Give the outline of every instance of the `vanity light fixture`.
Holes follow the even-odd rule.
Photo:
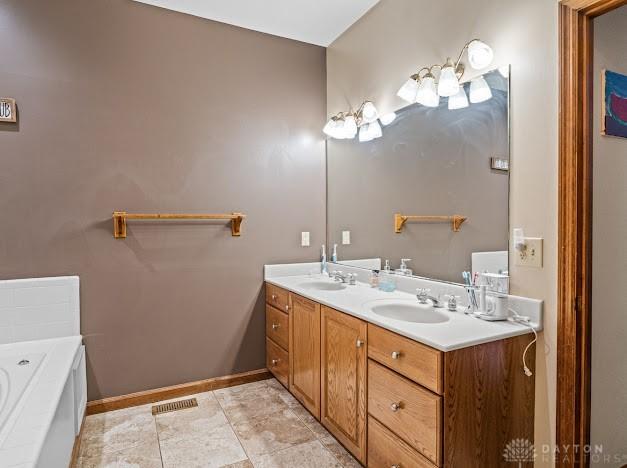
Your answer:
[[[471,80],[470,85],[470,103],[479,103],[488,100],[492,97],[492,93],[484,77],[482,75]]]
[[[374,104],[370,101],[364,101],[359,107],[357,111],[340,112],[331,117],[324,127],[323,132],[331,138],[340,139],[352,139],[359,133],[359,141],[364,142],[373,140],[382,136],[381,124],[388,125],[396,118],[396,114],[393,112],[380,116]]]
[[[474,39],[465,44],[455,62],[449,57],[443,65],[437,64],[422,68],[408,79],[399,90],[397,94],[400,98],[412,104],[416,102],[429,107],[438,107],[440,97],[456,97],[454,104],[449,103],[449,109],[466,107],[467,106],[455,107],[464,103],[461,93],[466,94],[460,82],[466,68],[461,62],[463,54],[467,51],[470,66],[474,69],[482,69],[490,65],[493,59],[493,51],[488,45],[478,39]],[[434,69],[439,69],[439,76],[437,82],[433,73]],[[481,98],[488,94],[482,89]],[[483,89],[483,84],[479,82],[479,86]],[[476,102],[471,98],[470,102]]]
[[[469,102],[463,85],[460,85],[458,92],[454,95],[449,97],[448,102],[448,109],[453,110],[465,108],[469,106]]]

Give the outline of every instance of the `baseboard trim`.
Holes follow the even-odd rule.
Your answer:
[[[83,432],[85,425],[85,419],[86,415],[84,413],[79,434],[75,437],[69,468],[74,468],[78,466],[78,460],[80,453],[80,449]]]
[[[97,400],[87,402],[86,414],[90,415],[152,403],[160,401],[214,390],[267,379],[272,377],[271,373],[266,368],[246,372],[219,377],[165,387],[113,397]]]

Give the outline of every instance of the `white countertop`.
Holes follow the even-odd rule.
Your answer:
[[[45,357],[32,379],[22,397],[17,403],[5,427],[0,435],[0,468],[8,467],[23,468],[35,466],[44,443],[46,435],[53,419],[67,379],[71,371],[75,356],[82,342],[82,335],[68,337],[22,342],[0,345],[0,356],[15,356],[20,354],[45,353]]]
[[[375,289],[364,283],[357,282],[355,286],[347,285],[345,289],[330,291],[306,288],[307,284],[316,281],[332,281],[328,278],[321,275],[308,274],[287,276],[265,277],[267,282],[290,291],[324,305],[356,317],[442,351],[449,351],[533,332],[529,327],[508,321],[490,322],[466,314],[462,311],[450,312],[445,308],[436,309],[446,315],[451,320],[441,323],[413,323],[384,317],[373,313],[366,304],[372,301],[382,299],[392,299],[417,301],[415,295],[397,290],[390,293]]]

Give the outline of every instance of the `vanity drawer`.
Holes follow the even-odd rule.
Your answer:
[[[266,283],[266,302],[271,305],[282,311],[287,312],[289,311],[289,292],[285,290],[271,284]]]
[[[269,305],[266,305],[266,336],[272,339],[277,344],[287,351],[289,348],[289,315]]]
[[[287,387],[288,385],[289,363],[289,356],[287,352],[270,339],[266,337],[266,366],[283,385]]]
[[[369,360],[368,367],[368,410],[370,414],[396,434],[407,443],[437,465],[441,463],[441,434],[442,412],[442,397],[438,396],[390,370],[374,361]]]
[[[374,325],[368,324],[368,356],[401,374],[441,395],[442,393],[442,353],[439,351]]]
[[[388,468],[392,467],[409,468],[435,468],[435,466],[424,457],[400,439],[375,419],[369,416],[368,421],[368,468]]]

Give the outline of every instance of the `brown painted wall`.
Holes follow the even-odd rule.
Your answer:
[[[319,129],[325,118],[325,49],[123,0],[2,0],[0,6],[0,95],[17,98],[20,124],[0,126],[0,211],[3,220],[0,241],[0,278],[77,274],[81,277],[82,330],[88,350],[89,399],[94,399],[263,367],[264,353],[262,270],[263,263],[315,260],[318,248],[300,248],[300,231],[311,230],[312,247],[323,243],[325,220],[324,146]],[[114,240],[110,215],[115,209],[133,212],[218,212],[241,211],[247,214],[241,238],[232,238],[227,224],[199,225],[131,224],[127,240]]]

